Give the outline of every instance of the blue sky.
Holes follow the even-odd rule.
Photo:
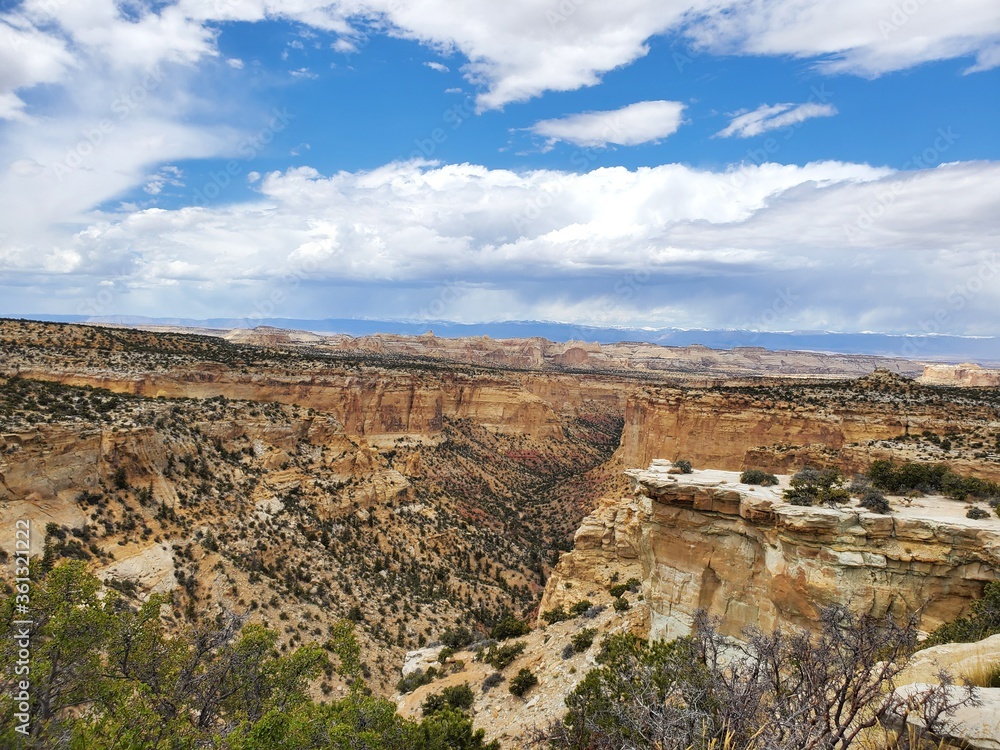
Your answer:
[[[1000,7],[991,1],[773,0],[769,2],[522,0],[504,4],[434,0],[256,0],[174,1],[32,0],[0,4],[0,313],[39,314],[488,320],[543,319],[577,324],[994,335],[999,333],[1000,143]]]

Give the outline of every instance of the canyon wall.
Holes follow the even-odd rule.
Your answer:
[[[932,517],[902,506],[890,515],[877,515],[855,507],[836,509],[791,506],[781,501],[781,488],[741,486],[736,473],[710,470],[682,476],[668,473],[669,462],[654,461],[649,470],[627,472],[635,481],[636,495],[616,502],[606,501],[581,525],[574,551],[562,557],[546,588],[541,610],[579,599],[581,594],[605,588],[614,573],[639,577],[651,612],[651,637],[672,638],[687,633],[699,607],[720,618],[722,633],[738,637],[746,626],[814,628],[822,606],[841,604],[859,613],[905,615],[920,612],[920,628],[929,631],[961,614],[989,581],[1000,579],[1000,522],[995,518],[979,521],[964,519],[964,505],[955,502],[954,517]]]
[[[627,400],[621,444],[617,455],[624,466],[645,466],[656,458],[688,459],[695,465],[734,471],[753,467],[779,473],[797,470],[806,464],[835,465],[848,472],[864,470],[873,459],[893,455],[873,443],[906,435],[918,435],[926,430],[938,436],[957,431],[966,432],[976,423],[994,431],[1000,426],[990,408],[976,409],[944,400],[939,403],[922,391],[919,398],[908,399],[907,392],[881,392],[868,388],[865,381],[854,381],[852,391],[832,389],[813,395],[805,391],[785,398],[752,391],[697,389],[686,391],[662,388],[641,390]],[[958,471],[977,472],[986,478],[1000,478],[1000,464],[988,462],[965,462],[960,458],[942,455],[939,459],[953,464]]]
[[[274,373],[243,375],[223,366],[209,363],[165,373],[120,374],[111,372],[67,373],[22,368],[21,376],[77,386],[89,386],[154,398],[209,398],[221,396],[231,399],[292,404],[331,414],[343,425],[346,434],[372,436],[434,435],[442,431],[445,418],[470,419],[485,427],[501,432],[526,434],[536,438],[562,437],[561,416],[574,416],[590,408],[608,409],[621,413],[629,390],[613,380],[549,375],[513,375],[506,377],[443,372],[429,376],[410,372],[367,372],[360,374],[322,373],[318,374]]]

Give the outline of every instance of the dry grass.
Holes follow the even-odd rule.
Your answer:
[[[968,683],[980,688],[1000,688],[1000,661],[994,658],[980,657],[974,666],[964,671],[962,676]]]

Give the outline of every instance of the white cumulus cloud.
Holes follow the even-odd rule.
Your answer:
[[[251,315],[260,300],[283,299],[275,314],[290,317],[334,316],[415,317],[431,302],[443,282],[463,290],[445,317],[462,320],[545,318],[579,322],[718,327],[749,325],[769,309],[779,290],[798,300],[773,324],[779,328],[921,332],[921,322],[943,314],[942,331],[994,335],[1000,287],[987,281],[1000,271],[996,217],[1000,164],[985,162],[951,164],[917,172],[899,172],[860,164],[821,162],[798,166],[767,163],[713,172],[673,163],[636,169],[605,168],[579,173],[552,170],[514,171],[477,166],[403,162],[369,171],[324,175],[306,166],[261,176],[258,200],[207,208],[151,209],[92,215],[75,228],[49,228],[42,253],[37,235],[11,236],[0,250],[0,262],[13,286],[0,290],[8,301],[26,299],[30,289],[46,290],[51,304],[65,288],[86,289],[100,279],[116,278],[121,310],[170,315],[180,308],[236,316]],[[19,209],[1,204],[0,225],[11,228],[9,212]],[[72,279],[67,280],[60,258],[73,258]]]
[[[658,100],[637,102],[616,110],[587,112],[560,118],[540,121],[531,126],[530,131],[547,139],[550,145],[559,140],[587,147],[599,147],[611,144],[622,145],[635,145],[659,140],[676,132],[683,120],[684,105],[679,102]]]

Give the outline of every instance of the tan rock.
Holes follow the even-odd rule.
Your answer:
[[[925,515],[922,508],[902,508],[891,516],[877,516],[855,506],[841,509],[790,506],[780,499],[787,477],[775,488],[741,486],[734,472],[700,471],[678,477],[668,474],[669,463],[656,462],[646,471],[630,470],[638,495],[618,501],[607,500],[581,525],[575,550],[561,558],[545,591],[543,607],[572,602],[574,591],[602,593],[612,572],[640,578],[650,610],[652,638],[671,638],[688,633],[695,613],[700,607],[721,619],[721,632],[738,637],[748,625],[768,630],[778,627],[816,629],[820,607],[839,603],[859,613],[905,615],[921,612],[921,627],[928,631],[960,615],[988,582],[1000,579],[1000,527],[963,518],[961,505],[950,503],[951,517]]]
[[[904,671],[898,676],[897,683],[902,685],[911,683],[935,681],[939,672],[943,670],[948,672],[959,682],[967,678],[976,683],[989,670],[1000,668],[1000,633],[980,641],[971,643],[949,643],[927,648],[916,653],[909,661]]]

